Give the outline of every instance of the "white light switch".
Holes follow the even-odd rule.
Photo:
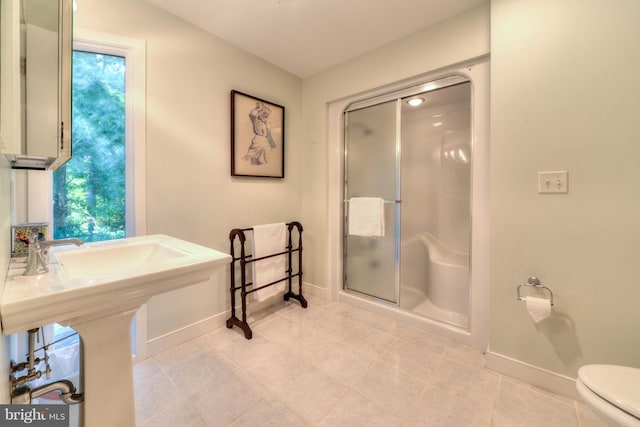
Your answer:
[[[568,171],[538,171],[538,193],[542,194],[549,193],[568,193]]]

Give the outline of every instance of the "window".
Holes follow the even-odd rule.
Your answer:
[[[73,79],[72,116],[73,158],[53,173],[53,235],[56,240],[75,236],[89,242],[122,238],[126,236],[126,227],[125,136],[125,92],[126,62],[124,57],[94,52],[73,50]]]
[[[78,237],[92,241],[146,234],[146,186],[145,77],[146,47],[144,41],[108,34],[74,28],[74,47],[73,152],[65,174],[56,172],[46,175],[29,173],[27,178],[28,196],[26,221],[31,222],[49,222],[53,229],[51,238]],[[112,171],[116,169],[115,164],[120,168],[119,181],[109,179],[108,184],[92,195],[83,180],[94,179],[92,175],[105,176],[103,168],[110,167]],[[107,101],[113,110],[109,111],[110,121],[92,111],[104,107],[100,105],[83,105],[83,103]],[[92,89],[103,94],[89,93],[90,81],[81,81],[81,75],[102,72],[111,76],[94,79]],[[117,203],[120,207],[124,196],[125,211],[108,209],[106,200],[121,200]],[[109,149],[101,149],[108,145],[99,144],[94,140],[109,134],[113,137]],[[102,208],[102,218],[92,218],[93,204],[99,212]],[[70,206],[69,200],[84,200],[77,206]],[[77,95],[85,99],[77,105]],[[106,194],[105,188],[114,194]]]

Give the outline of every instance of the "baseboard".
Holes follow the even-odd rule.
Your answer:
[[[575,400],[581,400],[576,389],[575,379],[546,370],[500,354],[489,351],[486,354],[486,367],[497,372],[504,374],[553,393],[571,398]]]
[[[229,315],[230,311],[226,311],[185,326],[160,336],[151,339],[147,341],[146,352],[146,357],[150,357],[158,353],[196,338],[204,334],[220,327],[224,326]]]
[[[330,289],[321,287],[307,282],[303,282],[303,294],[307,294],[316,297],[329,301],[330,299]]]
[[[211,331],[226,325],[226,321],[230,316],[230,310],[225,311],[185,326],[157,337],[151,339],[146,342],[146,350],[142,358],[149,357],[173,347],[194,339]],[[254,313],[266,309],[270,306],[282,300],[281,294],[263,301],[247,301],[247,313]],[[329,290],[304,282],[303,287],[303,295],[306,294],[320,298],[329,299]],[[240,309],[240,302],[236,310]]]

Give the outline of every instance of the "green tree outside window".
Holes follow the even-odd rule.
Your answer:
[[[125,58],[89,52],[73,51],[72,133],[73,143],[72,159],[53,173],[54,239],[77,237],[87,242],[125,238],[125,208],[126,204],[125,181]]]

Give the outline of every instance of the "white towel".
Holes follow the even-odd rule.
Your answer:
[[[384,200],[380,198],[362,197],[354,197],[349,200],[349,209],[348,216],[349,220],[348,227],[350,235],[370,237],[381,237],[385,235]]]
[[[286,225],[282,223],[253,226],[252,253],[254,260],[263,256],[286,251]],[[286,259],[284,254],[279,256],[270,258],[254,262],[252,270],[253,274],[253,289],[258,287],[286,277]],[[258,301],[262,301],[285,290],[285,281],[255,292],[255,297]]]

